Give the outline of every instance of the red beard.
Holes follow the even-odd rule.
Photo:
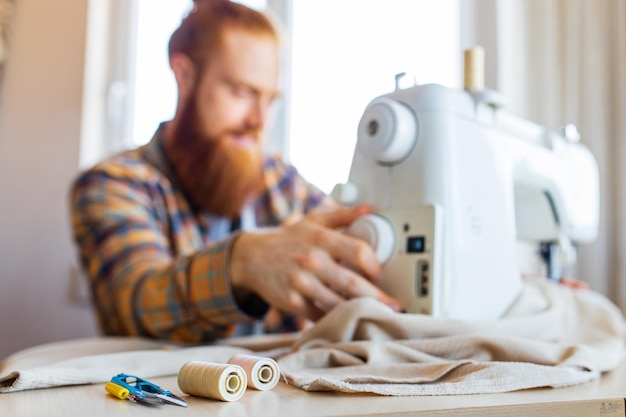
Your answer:
[[[179,182],[189,198],[195,206],[212,214],[233,219],[238,217],[246,203],[261,191],[263,184],[262,155],[259,145],[253,149],[242,148],[233,142],[232,134],[239,134],[256,139],[258,144],[260,144],[261,132],[257,130],[251,131],[228,131],[217,137],[210,137],[202,133],[201,125],[197,110],[195,97],[190,97],[181,115],[181,119],[173,132],[173,136],[165,145],[166,154]]]

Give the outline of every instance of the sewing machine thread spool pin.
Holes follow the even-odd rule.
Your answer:
[[[398,91],[404,88],[407,88],[400,85],[402,84],[402,80],[407,74],[406,72],[403,72],[395,74],[394,78],[395,84],[395,91]],[[417,78],[414,74],[413,79],[413,86],[417,86]]]
[[[485,88],[485,49],[481,46],[475,46],[464,51],[464,88],[472,97],[476,106],[483,104],[488,106],[495,110],[499,109],[504,107],[506,101],[503,95],[493,90]]]

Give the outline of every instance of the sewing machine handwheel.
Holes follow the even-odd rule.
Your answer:
[[[386,263],[392,256],[395,244],[395,234],[393,226],[385,217],[375,214],[369,214],[359,218],[350,225],[346,232],[349,235],[356,237],[365,241],[371,245],[375,251],[377,258],[381,264]]]
[[[410,154],[414,147],[418,136],[418,122],[412,111],[405,105],[397,101],[382,97],[369,104],[359,122],[357,146],[363,154],[385,165],[394,165],[405,159]]]

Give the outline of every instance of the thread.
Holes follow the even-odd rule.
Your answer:
[[[184,364],[179,371],[178,376],[178,387],[185,393],[194,396],[214,399],[218,399],[224,401],[236,401],[244,394],[247,384],[247,377],[245,372],[241,366],[233,364],[225,364],[197,361],[192,361]]]
[[[464,51],[464,87],[466,90],[481,91],[485,89],[485,51],[480,45],[475,47],[471,48]]]
[[[236,354],[230,359],[228,363],[240,366],[246,374],[248,387],[259,390],[269,390],[275,387],[280,378],[280,370],[278,364],[274,360],[270,358],[244,354]]]

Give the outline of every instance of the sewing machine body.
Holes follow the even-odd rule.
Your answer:
[[[343,201],[351,203],[368,203],[392,226],[394,237],[389,259],[384,262],[381,287],[399,299],[408,312],[469,319],[492,319],[503,315],[520,292],[521,278],[517,252],[517,239],[541,241],[569,239],[580,243],[595,239],[598,225],[598,174],[595,160],[587,148],[564,137],[478,101],[470,93],[437,85],[424,85],[396,91],[371,101],[362,118],[348,183],[354,194]],[[383,232],[379,230],[373,233],[380,237]]]

